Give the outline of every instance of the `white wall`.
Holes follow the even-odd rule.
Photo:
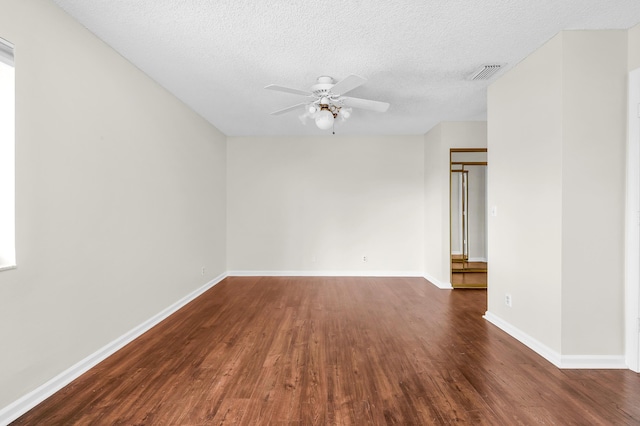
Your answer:
[[[489,206],[497,206],[498,215],[489,219],[489,273],[488,311],[559,355],[604,356],[622,354],[622,276],[625,100],[626,38],[625,31],[572,31],[559,34],[491,85],[488,92],[489,149]],[[505,292],[512,294],[513,308],[504,305]]]
[[[578,354],[616,355],[624,352],[624,232],[627,71],[627,31],[567,31],[562,34],[563,50],[563,87],[562,202],[562,352],[569,355]]]
[[[487,148],[487,122],[442,122],[430,130],[424,137],[424,202],[425,210],[424,233],[424,258],[425,276],[437,285],[444,286],[450,286],[450,220],[449,199],[450,171],[450,148]]]
[[[562,91],[562,35],[555,37],[491,85],[488,91],[488,208],[497,207],[497,216],[489,218],[488,241],[488,258],[490,269],[488,291],[488,310],[559,353],[561,348],[561,243]],[[507,292],[512,295],[513,304],[511,308],[505,306],[504,297]]]
[[[424,266],[425,276],[436,285],[443,286],[450,286],[450,273],[449,269],[450,255],[444,248],[445,231],[443,222],[451,219],[444,219],[442,215],[449,215],[448,203],[449,181],[442,176],[449,173],[449,155],[442,141],[442,129],[443,123],[439,123],[424,136]],[[449,238],[449,233],[447,228],[445,238]],[[443,197],[443,191],[447,192],[447,198]]]
[[[423,268],[423,155],[422,136],[368,137],[229,137],[228,142],[228,235],[228,270],[238,272],[356,273],[371,274],[380,273],[421,275]],[[362,262],[366,254],[368,261]]]
[[[15,44],[17,132],[16,156],[17,270],[0,271],[0,407],[4,407],[157,313],[225,271],[226,137],[139,71],[48,0],[4,0],[0,17],[0,36]],[[201,266],[207,267],[202,277]]]

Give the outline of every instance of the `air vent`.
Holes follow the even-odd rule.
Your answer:
[[[503,67],[503,64],[487,64],[489,65],[484,65],[478,70],[471,75],[470,80],[488,80]]]

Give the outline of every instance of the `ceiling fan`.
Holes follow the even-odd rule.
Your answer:
[[[307,101],[274,112],[270,115],[280,115],[304,107],[307,115],[313,118],[320,129],[327,130],[333,126],[335,119],[339,116],[343,119],[350,117],[351,107],[365,109],[378,112],[387,112],[390,103],[351,97],[342,96],[365,83],[366,79],[356,75],[350,75],[337,83],[331,76],[319,76],[316,82],[308,91],[272,84],[265,87],[266,89],[295,94],[309,97]]]

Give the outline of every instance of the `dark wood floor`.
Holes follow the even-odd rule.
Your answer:
[[[451,255],[451,283],[454,288],[486,288],[488,281],[488,267],[487,262],[471,262],[464,260],[463,255]]]
[[[460,423],[498,425],[621,425],[640,424],[640,377],[629,371],[559,370],[480,317],[486,309],[486,290],[440,290],[420,278],[242,278],[236,277],[227,279],[16,421],[17,425],[125,424],[130,425],[207,425],[230,424],[255,425],[382,425],[386,424],[421,425]]]
[[[486,289],[488,281],[488,272],[457,272],[451,274],[451,281],[452,287],[457,288],[482,288]]]

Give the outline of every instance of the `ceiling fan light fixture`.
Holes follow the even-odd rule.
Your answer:
[[[389,107],[388,103],[366,99],[347,97],[342,96],[366,82],[364,78],[352,74],[336,83],[333,78],[326,76],[320,76],[309,92],[307,91],[271,84],[265,87],[266,89],[306,96],[314,99],[271,113],[273,115],[279,115],[301,107],[306,111],[300,117],[303,124],[307,118],[313,118],[318,128],[325,130],[331,129],[337,118],[342,122],[350,117],[352,107],[360,108],[384,113]]]
[[[330,129],[333,125],[334,121],[334,116],[329,110],[323,109],[315,116],[315,122],[318,128],[323,129],[321,130],[326,130]]]

